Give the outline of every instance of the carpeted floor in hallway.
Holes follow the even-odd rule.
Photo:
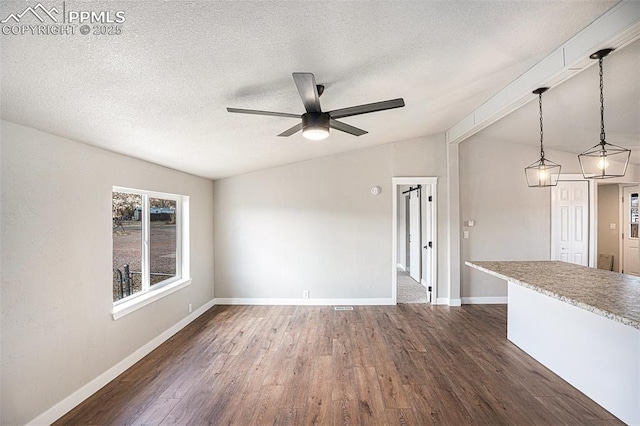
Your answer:
[[[397,303],[428,303],[426,288],[422,285],[411,278],[407,272],[401,270],[397,270]]]

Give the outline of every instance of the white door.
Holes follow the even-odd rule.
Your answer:
[[[638,232],[639,221],[638,214],[638,187],[625,187],[623,200],[624,210],[623,218],[624,222],[623,235],[622,233],[624,251],[623,260],[623,274],[640,275],[640,256]]]
[[[588,181],[560,181],[552,190],[552,260],[558,260],[588,266],[588,226],[589,222],[588,218],[589,204]]]
[[[420,283],[421,275],[421,212],[420,189],[409,192],[409,213],[410,217],[409,226],[410,262],[409,269],[409,273],[412,278]]]

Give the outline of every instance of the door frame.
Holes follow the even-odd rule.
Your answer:
[[[597,241],[597,196],[596,185],[598,184],[591,179],[585,179],[582,174],[560,174],[558,180],[561,181],[586,181],[588,186],[588,246],[588,267],[596,267],[596,261],[597,257],[596,253]],[[556,251],[553,243],[554,239],[553,226],[553,201],[551,197],[553,197],[553,191],[550,191],[550,237],[550,259],[555,259]]]
[[[423,257],[427,259],[429,278],[428,285],[432,285],[431,300],[430,304],[436,304],[438,288],[437,275],[437,258],[438,244],[437,239],[438,235],[437,222],[437,177],[392,177],[392,245],[391,268],[392,276],[391,280],[392,292],[392,301],[394,305],[397,304],[397,271],[396,273],[397,259],[398,229],[397,230],[398,210],[398,188],[403,185],[422,185],[423,189],[430,188],[422,194],[429,193],[432,197],[432,202],[426,201],[426,207],[421,213],[422,219],[422,223],[429,226],[431,230],[431,234],[432,248],[428,249],[428,253]],[[426,218],[428,209],[430,220],[428,224]],[[425,276],[422,270],[421,279]]]

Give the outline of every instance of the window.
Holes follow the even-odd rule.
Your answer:
[[[112,292],[114,307],[114,320],[190,283],[188,271],[188,246],[183,236],[188,236],[188,197],[177,195],[114,187],[112,194],[112,219],[113,223],[112,242],[112,255],[113,269]]]

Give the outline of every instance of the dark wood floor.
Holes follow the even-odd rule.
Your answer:
[[[617,419],[506,340],[506,306],[432,307],[428,305],[399,305],[374,307],[355,307],[354,311],[335,311],[332,307],[290,306],[216,306],[61,419],[55,424],[181,424],[294,424],[324,424],[497,425],[622,424]]]

